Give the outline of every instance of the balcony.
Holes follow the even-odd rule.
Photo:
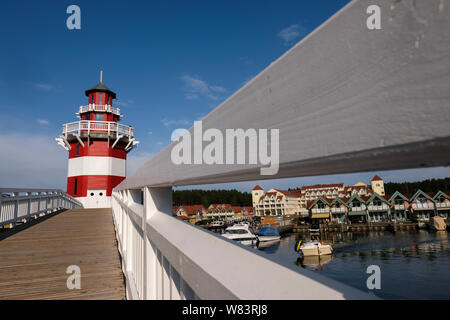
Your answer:
[[[412,206],[414,210],[433,210],[434,208],[434,204],[426,203],[413,203]]]
[[[314,208],[316,209],[312,209],[311,211],[313,214],[322,213],[329,213],[330,211],[331,210],[324,208],[320,208],[322,209]]]
[[[88,136],[92,134],[104,134],[116,136],[122,136],[127,138],[132,139],[134,135],[134,130],[132,127],[115,122],[101,121],[97,121],[84,120],[80,121],[69,123],[63,125],[63,135],[67,137],[69,134],[81,136]]]
[[[91,104],[84,106],[80,106],[79,113],[78,111],[79,114],[89,112],[102,112],[111,113],[116,115],[121,116],[119,108],[115,108],[110,105],[104,105]]]
[[[441,209],[450,208],[450,203],[447,203],[443,202],[441,203],[436,203],[436,208]]]
[[[345,213],[345,208],[332,208],[331,211],[333,213]]]
[[[362,206],[358,207],[352,207],[351,210],[353,212],[360,212],[365,210],[366,208],[365,206]]]
[[[369,205],[368,208],[369,211],[387,211],[389,209],[388,205],[384,204],[382,205]]]
[[[395,204],[394,207],[395,210],[405,210],[405,205],[401,204]]]

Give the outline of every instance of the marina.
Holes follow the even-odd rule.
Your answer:
[[[402,230],[397,232],[381,231],[330,232],[321,234],[321,241],[332,244],[334,251],[332,255],[314,256],[301,257],[293,248],[298,240],[304,241],[309,239],[309,233],[292,233],[282,237],[280,241],[269,246],[260,246],[256,249],[263,253],[267,258],[302,274],[306,270],[311,270],[324,276],[367,292],[371,292],[381,299],[450,299],[450,294],[449,290],[450,280],[447,273],[450,268],[450,253],[449,236],[447,232],[431,232],[423,230]],[[381,270],[381,290],[367,290],[366,282],[369,275],[366,272],[369,265],[379,265]]]

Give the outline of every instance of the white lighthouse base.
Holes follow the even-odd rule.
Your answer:
[[[89,195],[92,193],[89,189],[87,197],[77,197],[76,199],[82,203],[84,208],[110,208],[112,207],[111,196],[105,196],[106,192],[107,191],[104,191],[102,196],[97,195],[100,192],[95,192],[94,196]]]

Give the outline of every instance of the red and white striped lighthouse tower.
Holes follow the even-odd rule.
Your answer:
[[[100,76],[100,83],[85,92],[88,99],[88,105],[81,106],[77,114],[80,121],[64,124],[62,135],[55,140],[69,152],[67,193],[78,199],[87,208],[94,208],[111,207],[111,194],[113,188],[126,178],[126,158],[129,151],[139,143],[134,137],[134,131],[132,127],[117,123],[121,118],[120,109],[112,107],[112,102],[117,97],[115,93],[102,83],[102,70]]]

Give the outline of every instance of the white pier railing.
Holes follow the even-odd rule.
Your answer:
[[[78,201],[63,191],[55,189],[29,189],[7,188],[0,188],[0,226],[10,225],[13,226],[17,223],[26,221],[31,217],[36,217],[62,209],[82,208],[82,204]]]
[[[213,128],[223,132],[227,129],[279,129],[279,172],[271,176],[260,176],[261,164],[209,165],[205,164],[177,165],[171,161],[172,143],[114,189],[112,200],[114,221],[126,279],[127,295],[130,299],[320,299],[368,298],[367,294],[307,270],[295,271],[267,259],[257,250],[247,248],[173,217],[172,210],[172,186],[248,181],[368,171],[389,170],[448,165],[450,157],[450,115],[449,111],[450,70],[450,4],[438,0],[422,1],[404,0],[399,6],[394,0],[378,1],[353,1],[286,53],[204,118],[202,122],[203,130]],[[375,3],[381,7],[382,30],[369,30],[367,26],[367,8]]]

